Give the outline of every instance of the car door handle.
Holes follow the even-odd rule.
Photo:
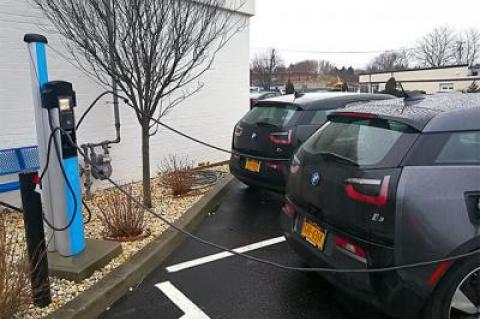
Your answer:
[[[480,191],[477,191],[473,192],[466,192],[465,194],[465,198],[467,209],[471,222],[475,224],[476,225],[480,225]]]

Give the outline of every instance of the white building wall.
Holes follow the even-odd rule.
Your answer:
[[[27,0],[1,0],[0,8],[0,149],[36,145],[35,127],[30,83],[29,56],[23,37],[25,33],[40,33],[46,35],[51,46],[61,51],[63,55],[67,55],[62,48],[60,36],[46,30],[53,30],[40,12],[30,6]],[[205,74],[202,80],[205,86],[201,91],[181,104],[164,119],[166,123],[198,138],[228,149],[231,144],[231,137],[234,125],[239,118],[249,110],[249,29],[248,24],[244,31],[234,37],[228,45],[220,51],[212,69]],[[140,129],[135,116],[131,109],[123,105],[121,107],[122,143],[111,148],[115,180],[122,181],[141,180],[141,160]],[[212,162],[226,160],[228,155],[201,146],[161,129],[158,134],[151,139],[151,163],[152,173],[156,172],[159,164],[169,154],[188,155],[191,160]],[[103,89],[51,49],[47,49],[50,80],[64,80],[72,82],[77,94],[77,118]],[[79,143],[95,142],[114,138],[113,111],[110,97],[102,100],[87,118],[78,133]],[[254,0],[249,0],[244,10],[248,15],[253,13]]]

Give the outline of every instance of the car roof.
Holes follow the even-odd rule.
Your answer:
[[[373,100],[378,100],[393,99],[394,97],[390,95],[382,94],[352,93],[350,92],[314,92],[310,93],[306,93],[300,94],[296,99],[293,94],[280,96],[267,99],[262,101],[263,105],[269,102],[293,104],[305,110],[317,110],[338,108],[337,104],[360,101],[364,100],[368,101]]]
[[[451,93],[447,94],[419,95],[404,99],[400,98],[389,100],[371,102],[346,108],[342,111],[349,113],[364,113],[373,114],[384,118],[395,119],[405,123],[423,132],[435,132],[465,130],[480,130],[480,94],[476,93],[469,94],[457,93]]]
[[[279,94],[278,92],[274,91],[262,91],[260,92],[252,92],[250,93],[250,97],[253,98],[260,97],[267,94],[277,93]]]

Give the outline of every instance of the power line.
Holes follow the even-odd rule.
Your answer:
[[[405,50],[412,50],[415,48],[402,48],[394,50],[395,49],[385,50],[363,50],[365,51],[359,50],[346,51],[324,50],[310,50],[294,49],[282,48],[278,48],[278,51],[283,52],[301,53],[316,54],[376,54],[388,52],[393,52]],[[267,47],[254,47],[249,50],[253,51],[266,50],[271,49]]]

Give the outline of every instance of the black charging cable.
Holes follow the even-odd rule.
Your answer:
[[[49,148],[47,148],[47,159],[46,168],[42,173],[42,179],[48,167],[50,158],[51,146],[51,141],[52,139],[55,150],[56,157],[59,163],[60,168],[66,184],[72,196],[73,202],[73,210],[71,218],[66,226],[58,228],[48,221],[48,219],[44,217],[45,222],[52,230],[57,231],[66,231],[71,227],[75,220],[77,213],[78,208],[77,197],[73,188],[68,178],[64,167],[62,161],[60,149],[56,139],[54,136],[59,129],[63,135],[67,136],[69,134],[60,127],[54,128],[50,112],[48,112],[48,118],[51,131],[49,138]],[[70,136],[67,137],[70,138]]]
[[[163,216],[152,209],[147,207],[136,198],[130,194],[117,183],[110,178],[106,178],[112,185],[137,205],[161,220],[173,229],[198,242],[216,249],[222,251],[228,252],[236,256],[259,263],[285,270],[304,272],[342,273],[367,274],[382,273],[412,269],[429,266],[437,265],[444,262],[451,262],[479,255],[480,249],[478,249],[465,253],[439,259],[388,267],[376,268],[343,269],[329,268],[310,268],[289,266],[261,258],[238,252],[202,238],[176,225]],[[90,165],[95,166],[85,155],[82,150],[71,138],[68,134],[66,134],[67,142],[72,146],[76,148],[81,155]]]
[[[7,203],[3,201],[0,201],[0,206],[2,206],[8,209],[18,212],[23,213],[23,210],[20,208]]]
[[[95,99],[81,116],[77,122],[75,130],[78,130],[80,126],[83,122],[86,117],[89,113],[96,105],[100,99],[106,95],[111,94],[115,95],[116,94],[112,91],[105,91],[103,92],[95,98]]]

